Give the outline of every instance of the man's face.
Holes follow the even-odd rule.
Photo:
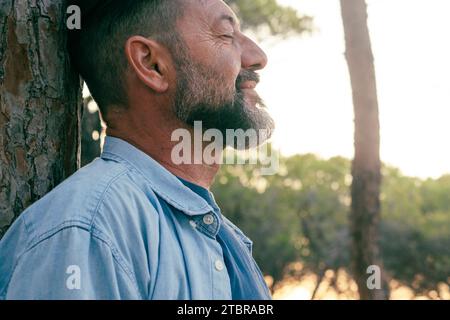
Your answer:
[[[265,67],[267,59],[263,51],[252,41],[240,32],[237,18],[230,8],[223,2],[219,0],[202,1],[198,0],[189,0],[186,5],[186,11],[178,24],[179,40],[173,53],[177,76],[177,85],[174,106],[178,118],[192,126],[195,121],[201,121],[204,129],[219,129],[225,137],[226,129],[241,129],[268,130],[263,138],[268,140],[274,128],[274,121],[267,112],[261,99],[254,89],[260,78],[256,71]],[[259,144],[265,141],[258,141]]]

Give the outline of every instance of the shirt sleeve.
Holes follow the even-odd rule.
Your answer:
[[[39,299],[52,300],[65,300],[106,299],[110,300],[121,299],[141,299],[134,278],[124,262],[108,242],[79,227],[71,227],[62,230],[42,240],[23,254],[19,259],[9,282],[7,291],[6,299],[21,300]]]

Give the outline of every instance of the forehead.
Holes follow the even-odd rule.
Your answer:
[[[222,20],[227,20],[234,24],[239,25],[239,21],[236,15],[233,11],[224,1],[220,0],[187,0],[186,14],[187,14],[186,18],[205,20],[210,23]]]

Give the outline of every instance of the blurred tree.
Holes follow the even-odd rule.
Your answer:
[[[101,152],[100,139],[101,133],[103,129],[99,110],[91,95],[83,99],[83,108],[82,123],[83,127],[81,139],[81,166],[84,166],[91,162],[95,157],[99,156]]]
[[[280,159],[281,170],[278,174],[271,176],[260,176],[252,165],[223,166],[212,189],[224,214],[233,221],[237,222],[254,241],[254,256],[266,275],[270,275],[274,281],[272,289],[287,275],[300,278],[308,271],[319,275],[324,274],[326,270],[336,270],[348,264],[348,238],[346,214],[349,195],[348,172],[351,165],[344,158],[334,158],[327,161],[320,160],[313,154]],[[303,266],[301,270],[291,269],[291,264],[300,261]]]
[[[339,270],[351,271],[350,254],[351,243],[348,213],[350,209],[351,161],[338,157],[323,161],[313,154],[280,157],[280,172],[272,176],[260,176],[254,166],[228,165],[223,166],[212,189],[224,215],[236,222],[254,242],[254,256],[265,274],[274,278],[273,290],[286,276],[301,279],[306,274],[312,272],[318,276],[317,289],[326,271],[332,270],[331,287],[338,291],[342,288],[336,280]],[[380,230],[380,245],[386,272],[400,283],[411,288],[417,295],[422,294],[433,298],[433,292],[440,292],[437,288],[449,282],[450,258],[450,175],[436,180],[423,180],[403,176],[398,169],[384,166],[381,198],[383,219]]]
[[[341,0],[341,10],[344,28],[346,45],[346,54],[353,92],[353,98],[355,118],[355,155],[352,167],[353,182],[352,187],[351,223],[353,273],[357,283],[361,299],[388,299],[389,291],[379,252],[378,239],[378,234],[380,215],[380,201],[381,165],[379,151],[379,121],[375,71],[369,33],[367,23],[367,6],[365,0]],[[377,265],[381,270],[381,289],[372,289],[367,286],[368,275],[367,268],[372,265]]]
[[[76,170],[79,162],[79,139],[81,116],[81,98],[79,77],[70,67],[68,57],[65,53],[66,37],[66,27],[64,21],[66,8],[63,1],[50,0],[29,2],[8,0],[1,0],[0,5],[0,238],[12,222],[25,208],[44,195],[60,182]]]
[[[241,19],[242,27],[246,29],[250,28],[257,31],[267,29],[272,35],[285,36],[302,33],[306,31],[311,31],[312,25],[312,17],[301,15],[294,9],[290,7],[282,6],[275,0],[254,0],[250,1],[246,0],[225,0]]]
[[[432,297],[432,292],[441,293],[436,287],[440,284],[450,283],[450,197],[450,174],[437,179],[428,179],[424,181],[417,178],[405,177],[398,170],[391,168],[383,168],[382,203],[383,220],[381,224],[381,244],[384,264],[390,275],[397,280],[412,287],[416,294],[423,294]]]

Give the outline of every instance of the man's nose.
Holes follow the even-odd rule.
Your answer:
[[[253,41],[245,36],[245,40],[242,46],[242,68],[252,70],[254,71],[263,69],[267,64],[268,60],[267,56],[263,50]]]

